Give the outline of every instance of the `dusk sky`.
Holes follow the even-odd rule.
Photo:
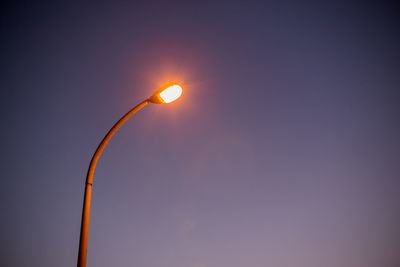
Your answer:
[[[167,105],[150,104],[133,116],[113,137],[100,159],[94,176],[87,266],[192,267],[400,267],[400,127],[399,123],[400,45],[400,9],[395,1],[148,1],[73,2],[69,1],[9,1],[2,6],[0,20],[1,46],[1,112],[0,261],[1,267],[59,267],[76,266],[86,172],[97,145],[116,121],[130,109],[169,81],[179,82],[183,88],[182,98]]]

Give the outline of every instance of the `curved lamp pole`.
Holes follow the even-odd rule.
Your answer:
[[[179,98],[182,93],[182,88],[176,84],[170,84],[157,91],[149,98],[143,101],[129,111],[110,129],[97,148],[91,160],[87,173],[84,197],[82,215],[79,249],[78,260],[77,267],[85,267],[87,260],[87,251],[88,241],[89,225],[91,194],[94,173],[98,160],[107,144],[112,137],[125,122],[138,111],[150,103],[160,104],[169,103]]]

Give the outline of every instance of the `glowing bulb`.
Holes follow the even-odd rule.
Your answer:
[[[182,89],[181,86],[175,84],[175,85],[170,86],[164,90],[159,94],[161,98],[165,103],[169,103],[175,100],[180,97],[182,93]]]
[[[162,104],[169,103],[175,100],[181,96],[182,92],[182,87],[179,85],[174,83],[170,83],[170,84],[163,87],[154,93],[148,100],[150,102],[156,104]]]

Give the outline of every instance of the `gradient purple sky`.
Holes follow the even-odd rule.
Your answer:
[[[399,87],[400,79],[399,8],[394,1],[256,1],[148,1],[80,2],[9,2],[1,9],[1,111],[3,115],[1,136],[0,237],[0,265],[10,267],[36,266],[45,267],[68,267],[76,264],[85,175],[92,154],[107,131],[122,115],[165,83],[173,80],[181,82],[185,92],[180,100],[169,105],[150,105],[135,115],[112,139],[101,158],[94,178],[87,266],[196,267],[400,267],[400,167]]]

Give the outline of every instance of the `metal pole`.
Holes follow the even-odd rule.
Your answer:
[[[125,122],[133,115],[142,108],[146,106],[149,102],[149,100],[145,100],[137,105],[122,117],[109,131],[103,139],[99,145],[91,160],[87,174],[83,206],[80,237],[79,250],[77,266],[80,267],[86,267],[87,259],[88,236],[89,230],[90,205],[91,201],[91,194],[93,179],[94,172],[99,158],[107,144],[112,137]]]

